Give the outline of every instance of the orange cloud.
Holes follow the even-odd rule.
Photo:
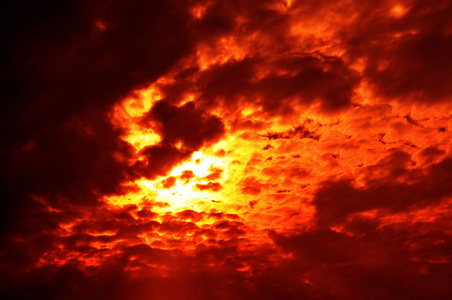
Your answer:
[[[447,279],[451,277],[451,240],[450,224],[452,193],[451,97],[452,43],[451,1],[428,3],[424,1],[245,1],[168,1],[62,4],[36,4],[26,7],[12,7],[6,19],[7,89],[1,112],[2,165],[1,268],[5,275],[0,287],[0,297],[34,299],[300,299],[442,299],[452,295]]]

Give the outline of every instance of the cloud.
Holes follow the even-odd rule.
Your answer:
[[[358,299],[444,299],[452,293],[447,281],[452,275],[450,225],[452,168],[450,117],[451,77],[451,1],[317,1],[121,1],[14,4],[5,9],[5,86],[0,109],[1,147],[0,298],[41,299]]]
[[[405,167],[410,160],[406,153],[397,151],[390,154],[375,165],[367,167],[363,172],[367,178],[364,187],[355,187],[353,182],[347,179],[339,180],[330,180],[322,182],[314,197],[313,202],[316,209],[316,217],[319,225],[330,225],[343,221],[350,214],[378,209],[392,212],[396,212],[434,205],[450,196],[452,192],[448,182],[451,178],[450,168],[451,160],[446,159],[423,170],[410,170]]]
[[[108,111],[112,105],[136,89],[144,87],[159,77],[191,48],[187,37],[184,33],[188,19],[187,12],[179,5],[172,10],[168,2],[138,3],[134,6],[122,1],[115,4],[101,5],[84,3],[36,5],[26,7],[12,6],[6,19],[8,29],[6,58],[8,74],[5,95],[8,101],[1,111],[2,129],[2,177],[7,180],[4,184],[10,196],[5,198],[6,212],[30,205],[27,194],[32,193],[54,197],[58,195],[76,203],[97,204],[97,193],[121,193],[120,183],[128,177],[128,165],[116,157],[131,158],[131,148],[119,138],[123,133],[112,126],[108,116]],[[100,19],[106,26],[102,32],[93,24]],[[13,221],[15,217],[6,215],[1,219]],[[164,32],[158,28],[165,28]]]

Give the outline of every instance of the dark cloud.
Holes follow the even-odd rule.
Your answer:
[[[152,121],[157,122],[156,130],[161,135],[163,140],[173,144],[180,142],[183,144],[183,147],[193,151],[198,149],[206,143],[216,141],[224,132],[224,127],[222,122],[218,117],[211,115],[196,107],[194,102],[189,102],[179,107],[169,104],[165,101],[160,101],[152,107],[149,113],[145,118],[146,121]]]
[[[10,3],[2,9],[7,13],[2,21],[6,29],[5,66],[6,70],[5,87],[0,119],[2,147],[1,153],[2,203],[1,217],[2,247],[6,252],[2,254],[2,261],[25,272],[28,264],[35,263],[51,244],[59,228],[58,223],[72,219],[77,210],[72,209],[71,205],[92,206],[100,205],[99,195],[125,192],[119,184],[131,177],[128,162],[133,154],[129,145],[119,138],[124,133],[114,128],[109,119],[108,112],[113,105],[136,89],[145,87],[154,81],[192,48],[186,32],[189,15],[183,5],[166,2],[120,2],[100,4],[77,1],[69,4],[52,2],[40,3]],[[31,196],[42,198],[59,212],[49,212],[47,207],[37,203]],[[106,26],[101,30],[97,25],[99,21]],[[26,298],[28,293],[25,289],[23,294]],[[29,298],[36,298],[31,292]]]
[[[319,225],[331,225],[342,222],[351,214],[376,209],[393,212],[399,212],[437,204],[452,195],[452,190],[449,183],[452,179],[451,166],[452,160],[448,158],[423,170],[413,169],[407,169],[411,158],[404,152],[394,151],[375,165],[365,168],[363,172],[366,176],[365,185],[357,188],[352,180],[329,180],[322,183],[316,193],[313,202],[316,209],[316,217]]]
[[[364,6],[362,13],[355,23],[360,25],[354,30],[344,29],[342,38],[349,44],[349,51],[354,60],[360,57],[365,58],[366,62],[364,73],[365,77],[373,86],[376,93],[390,99],[395,98],[400,101],[414,101],[426,104],[446,101],[451,95],[450,84],[452,60],[448,54],[452,49],[452,41],[450,33],[451,23],[449,16],[452,9],[452,3],[444,0],[434,4],[428,4],[422,1],[402,1],[400,4],[407,12],[399,17],[391,15],[392,6],[383,6],[374,13],[370,13],[374,8]]]
[[[174,167],[179,163],[184,160],[189,158],[193,152],[189,150],[185,149],[180,149],[172,144],[168,143],[159,143],[158,145],[150,146],[144,148],[140,153],[145,157],[145,161],[138,161],[134,166],[135,171],[138,177],[145,177],[153,179],[160,175],[165,175]]]
[[[449,235],[440,229],[447,220],[432,222],[398,222],[387,225],[381,225],[376,219],[368,219],[364,218],[353,218],[346,223],[347,232],[339,232],[328,229],[317,229],[283,235],[271,232],[270,236],[282,250],[292,255],[288,263],[293,265],[292,272],[301,278],[304,274],[311,274],[320,290],[326,293],[326,298],[351,299],[361,299],[364,295],[377,299],[383,297],[389,299],[412,298],[424,299],[431,298],[440,299],[450,294],[451,290],[447,283],[439,279],[452,272],[447,262],[438,260],[439,257],[450,257],[448,253],[450,246],[450,242],[442,243],[443,239],[449,240]]]
[[[185,31],[189,17],[182,5],[174,5],[165,1],[148,3],[144,1],[133,4],[118,2],[102,5],[83,2],[68,4],[49,3],[26,6],[19,4],[9,6],[6,21],[7,35],[6,57],[8,74],[5,95],[6,101],[1,113],[2,165],[2,178],[7,180],[3,185],[9,193],[4,199],[5,213],[19,206],[29,206],[29,193],[53,197],[57,195],[77,203],[96,203],[97,194],[120,193],[119,183],[125,180],[128,172],[127,159],[131,157],[130,147],[119,139],[123,132],[113,128],[107,113],[111,106],[135,89],[145,87],[159,77],[192,48]],[[106,26],[100,31],[95,25],[100,20]],[[3,216],[3,223],[11,217]]]
[[[261,106],[267,114],[273,114],[290,115],[294,113],[293,106],[298,104],[308,106],[316,101],[320,101],[322,111],[327,112],[339,111],[350,106],[354,87],[359,83],[359,76],[345,65],[340,59],[328,57],[319,57],[314,55],[304,54],[297,55],[293,54],[288,57],[268,62],[259,57],[248,58],[241,61],[230,62],[220,65],[215,65],[200,74],[197,91],[201,93],[200,100],[211,106],[221,104],[228,109],[237,109],[237,103],[244,104],[248,102]],[[256,75],[259,70],[259,66],[265,63],[270,70],[269,74],[257,80]]]
[[[295,128],[285,132],[273,133],[267,133],[266,137],[270,140],[275,139],[291,139],[296,137],[301,138],[311,138],[317,140],[319,140],[319,135],[318,137],[315,133],[311,132],[303,126],[299,126]],[[271,147],[271,144],[267,146]],[[266,145],[266,149],[264,149],[264,150],[268,149]]]

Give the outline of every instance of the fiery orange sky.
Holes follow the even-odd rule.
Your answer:
[[[6,84],[1,111],[1,198],[0,299],[430,299],[452,298],[452,54],[452,1],[403,0],[399,1],[247,1],[118,1],[80,1],[7,5],[6,10]]]

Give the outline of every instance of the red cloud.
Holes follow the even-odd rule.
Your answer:
[[[448,280],[452,276],[450,223],[452,191],[451,121],[452,1],[300,1],[121,1],[9,5],[5,19],[5,85],[0,113],[2,149],[0,159],[1,196],[0,298],[36,299],[447,299],[452,293]]]

